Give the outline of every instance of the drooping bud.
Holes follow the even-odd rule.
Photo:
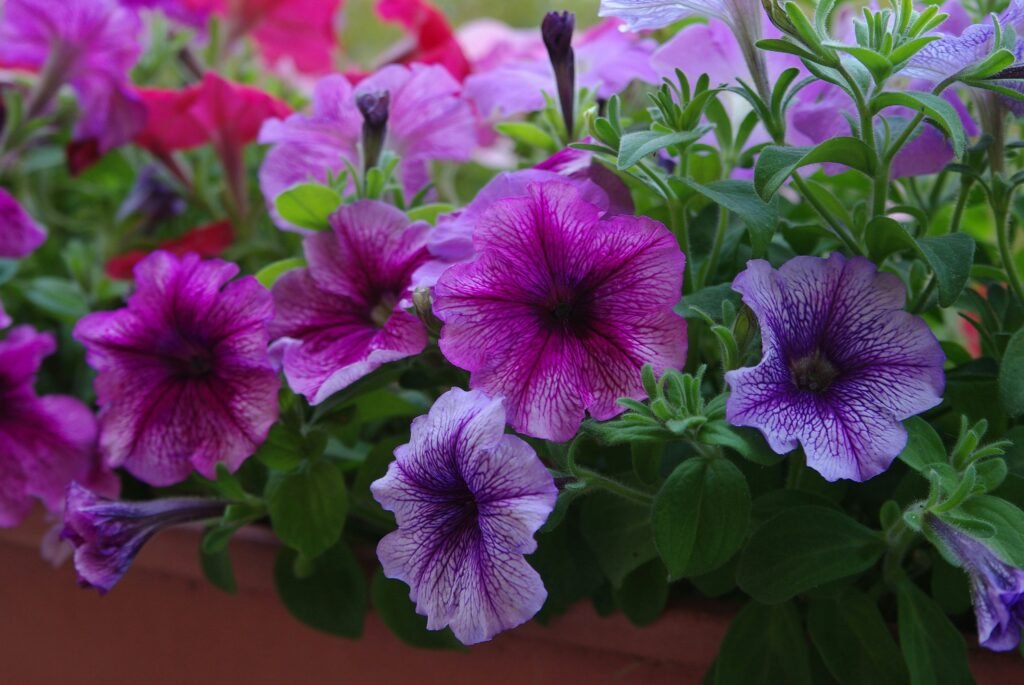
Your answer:
[[[362,115],[364,120],[362,131],[362,137],[364,160],[364,171],[376,166],[383,148],[386,137],[389,112],[390,97],[387,91],[360,94],[356,100],[357,107]]]
[[[415,312],[430,334],[435,335],[439,333],[443,324],[433,312],[431,290],[425,287],[418,287],[413,290],[412,299]]]
[[[541,30],[543,41],[547,49],[554,72],[559,99],[568,138],[573,139],[575,95],[575,61],[572,42],[575,20],[574,12],[548,12],[542,21]]]

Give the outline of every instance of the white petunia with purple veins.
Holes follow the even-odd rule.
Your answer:
[[[727,420],[734,425],[755,427],[761,431],[774,451],[782,455],[802,445],[808,465],[828,480],[848,479],[862,482],[884,471],[905,446],[908,437],[900,421],[939,405],[944,388],[944,353],[925,321],[902,310],[906,294],[902,282],[892,274],[880,273],[868,259],[834,254],[827,259],[806,256],[794,257],[775,271],[767,261],[753,259],[732,284],[756,316],[761,328],[763,356],[758,366],[730,371],[725,375],[732,392],[727,405]]]
[[[436,401],[427,415],[413,420],[410,443],[398,447],[386,475],[372,484],[371,491],[382,507],[394,513],[399,528],[382,539],[376,550],[386,576],[406,582],[418,612],[428,617],[427,629],[439,630],[449,626],[460,641],[470,645],[491,639],[495,634],[522,624],[539,611],[547,596],[541,577],[523,558],[537,549],[533,534],[542,526],[553,509],[558,492],[552,478],[531,447],[518,437],[505,434],[505,411],[502,399],[491,399],[481,392],[453,388]]]

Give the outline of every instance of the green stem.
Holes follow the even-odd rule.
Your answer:
[[[813,195],[806,183],[795,171],[792,178],[803,199],[808,202],[829,226],[833,232],[854,255],[864,255],[864,252],[850,233]]]
[[[719,206],[719,217],[710,254],[701,269],[697,279],[696,290],[700,290],[706,285],[707,281],[714,273],[718,266],[728,224],[728,211],[723,207]]]
[[[673,197],[668,200],[668,207],[670,222],[670,227],[684,253],[688,257],[693,254],[687,218],[681,204]],[[689,293],[695,292],[693,268],[684,270],[684,292]]]
[[[1019,301],[1024,303],[1024,285],[1018,272],[1010,244],[1010,235],[1012,224],[1008,216],[1008,208],[1004,207],[995,208],[997,237],[1001,260],[1012,290]]]
[[[653,495],[624,484],[585,467],[575,466],[576,476],[591,486],[599,488],[642,506],[651,506],[654,499]]]
[[[901,518],[893,527],[886,532],[886,538],[889,548],[883,561],[883,579],[891,585],[897,583],[905,575],[902,567],[905,556],[917,538],[918,534],[907,526]]]

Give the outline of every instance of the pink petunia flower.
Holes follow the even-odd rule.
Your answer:
[[[435,7],[424,0],[377,0],[375,7],[378,15],[386,21],[399,23],[412,34],[415,42],[411,47],[395,57],[392,61],[403,64],[419,63],[424,64],[436,64],[443,67],[457,80],[461,82],[470,72],[470,65],[445,15]]]
[[[232,281],[239,267],[220,260],[201,261],[194,253],[180,258],[160,250],[146,257],[135,269],[137,287],[124,309],[90,314],[79,321],[73,336],[87,347],[87,362],[98,371],[95,385],[100,412],[100,448],[109,467],[123,466],[138,479],[159,487],[180,482],[194,470],[211,479],[219,462],[233,471],[261,444],[277,417],[279,380],[267,355],[268,325],[274,313],[270,294],[251,276]]]
[[[434,160],[466,161],[475,146],[474,120],[470,107],[460,96],[460,85],[440,66],[415,64],[410,67],[395,65],[385,67],[353,87],[346,78],[338,75],[326,77],[316,85],[311,114],[296,114],[284,120],[267,120],[260,133],[259,142],[272,145],[260,169],[260,186],[278,226],[286,230],[301,230],[277,216],[272,204],[277,196],[294,185],[305,182],[325,182],[329,173],[338,174],[345,169],[345,161],[358,166],[358,147],[364,119],[356,107],[356,97],[364,93],[388,92],[390,100],[385,147],[401,156],[399,174],[407,193],[412,194],[422,189],[429,181],[428,162]]]
[[[16,259],[24,257],[31,253],[45,241],[47,235],[46,230],[35,221],[9,192],[0,187],[0,258]]]
[[[480,217],[473,237],[479,256],[472,262],[454,265],[442,274],[434,289],[434,312],[444,324],[440,337],[441,350],[450,362],[470,372],[471,387],[505,398],[509,422],[516,430],[538,438],[565,441],[575,434],[587,410],[597,420],[606,420],[624,411],[617,401],[620,397],[644,398],[639,369],[649,362],[658,373],[667,368],[681,368],[686,356],[686,324],[672,309],[679,299],[685,259],[672,235],[662,224],[644,217],[620,216],[601,219],[601,208],[585,200],[571,184],[553,181],[528,186],[528,195],[498,201]]]
[[[128,141],[142,125],[143,108],[129,87],[128,73],[140,54],[141,23],[134,12],[121,6],[116,0],[7,0],[0,9],[0,64],[40,72],[40,81],[26,106],[29,117],[44,113],[61,86],[67,83],[76,93],[81,114],[76,125],[75,136],[77,140],[95,139],[101,153]]]
[[[400,303],[409,297],[412,274],[428,257],[424,242],[429,226],[422,222],[411,224],[403,212],[382,202],[365,200],[339,208],[331,217],[332,231],[307,236],[304,245],[308,267],[288,272],[274,284],[273,293],[277,314],[271,327],[273,357],[281,363],[290,387],[315,405],[385,363],[420,353],[428,341],[422,322],[402,309]]]
[[[82,402],[72,397],[60,395],[37,396],[33,386],[43,359],[55,352],[56,344],[52,334],[38,332],[29,326],[20,326],[11,330],[0,344],[0,400],[4,408],[0,420],[0,528],[18,525],[30,511],[34,500],[39,498],[50,511],[60,511],[65,487],[73,480],[98,482],[102,480],[94,462],[96,424],[94,416]],[[104,489],[112,490],[108,481]]]

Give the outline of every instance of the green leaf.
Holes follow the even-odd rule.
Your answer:
[[[201,568],[206,579],[214,586],[229,594],[236,594],[237,586],[229,553],[227,547],[211,552],[206,549],[205,537],[199,551]]]
[[[775,453],[767,444],[756,429],[729,425],[726,421],[717,420],[708,422],[702,427],[698,437],[700,441],[705,444],[726,447],[733,450],[749,461],[764,466],[770,466],[780,463],[784,457]]]
[[[850,55],[856,59],[868,69],[877,84],[883,84],[892,71],[893,66],[886,57],[871,49],[858,46],[848,46],[840,43],[826,42],[826,46],[835,48]]]
[[[342,197],[338,192],[326,186],[314,183],[303,183],[286,190],[275,198],[275,207],[279,215],[288,222],[303,228],[315,230],[324,230],[330,228],[329,217],[342,203]]]
[[[39,277],[25,283],[19,283],[19,288],[22,294],[29,302],[42,311],[60,321],[68,323],[73,323],[90,312],[86,297],[77,284],[64,279],[53,277]]]
[[[345,637],[356,638],[362,634],[364,617],[367,609],[367,594],[366,581],[356,559],[346,545],[339,543],[312,562],[312,569],[300,577],[294,572],[299,558],[296,552],[288,548],[282,548],[275,563],[274,574],[276,589],[283,603],[290,613],[308,626],[327,633]]]
[[[459,649],[461,645],[449,629],[439,630],[427,630],[427,618],[417,613],[414,603],[409,599],[409,587],[403,582],[385,577],[382,570],[378,568],[371,581],[371,600],[376,613],[390,630],[403,642],[415,647],[429,649]]]
[[[751,497],[745,477],[733,463],[724,458],[691,458],[681,463],[668,478],[655,498],[652,517],[655,544],[672,578],[706,573],[722,565],[735,553],[745,538],[750,515]]]
[[[655,153],[665,148],[675,145],[684,145],[695,141],[704,135],[707,131],[706,126],[693,130],[674,132],[648,131],[642,131],[625,134],[621,139],[617,161],[618,170],[624,170],[631,167],[648,155]]]
[[[715,670],[714,685],[812,685],[813,680],[810,667],[809,652],[798,610],[790,603],[768,606],[751,601],[733,620],[722,643]]]
[[[412,221],[425,221],[431,224],[435,224],[438,216],[444,214],[450,213],[456,209],[454,205],[443,203],[434,203],[419,206],[407,211],[408,218]]]
[[[348,508],[348,499],[344,479],[336,467],[328,461],[321,460],[310,464],[305,464],[290,472],[273,474],[268,482],[265,495],[273,529],[282,542],[299,551],[306,557],[313,558],[323,553],[338,541],[343,528]]]
[[[899,459],[916,471],[927,476],[931,469],[932,464],[947,462],[947,451],[938,434],[929,423],[918,417],[913,417],[906,420],[903,425],[907,431],[908,437],[907,445],[899,455]]]
[[[601,569],[614,587],[620,587],[628,574],[648,561],[657,557],[657,550],[654,543],[650,524],[651,510],[604,492],[596,492],[581,500],[581,530],[584,538],[594,553]]]
[[[1024,568],[1024,511],[1015,505],[999,497],[992,495],[975,495],[963,502],[953,513],[964,515],[969,518],[991,525],[995,530],[992,536],[985,539],[985,545],[993,549],[1004,561],[1018,568]]]
[[[748,228],[754,255],[763,257],[774,234],[778,221],[778,214],[775,207],[762,200],[755,191],[752,183],[748,181],[732,180],[722,180],[703,185],[685,177],[672,177],[672,183],[679,184],[701,195],[738,216]]]
[[[922,255],[933,269],[938,284],[939,296],[939,304],[946,308],[955,302],[966,285],[974,259],[975,247],[974,238],[965,233],[954,233],[945,235],[918,239],[917,244]]]
[[[834,600],[816,600],[811,602],[808,614],[808,627],[811,639],[829,670],[841,685],[902,685],[908,682],[908,676],[900,651],[877,605],[862,592],[851,588]]]
[[[552,137],[542,129],[534,124],[526,122],[503,122],[496,125],[496,130],[515,141],[531,148],[535,148],[547,151],[553,151],[558,147]]]
[[[921,111],[938,125],[951,139],[957,160],[962,158],[967,145],[967,137],[960,116],[950,102],[938,95],[920,91],[908,90],[900,91],[885,91],[876,96],[871,102],[872,111],[876,113],[888,107],[899,106]]]
[[[1009,415],[1013,417],[1024,415],[1024,328],[1018,330],[1011,338],[1004,353],[999,372],[999,388],[1003,405]]]
[[[742,553],[737,571],[737,584],[755,599],[768,603],[780,602],[824,584],[861,573],[875,564],[886,548],[880,533],[863,526],[844,513],[820,506],[801,506],[785,510],[756,529]]]
[[[730,283],[723,283],[703,288],[696,292],[682,297],[674,308],[675,312],[686,319],[695,320],[704,320],[704,313],[716,321],[721,321],[722,303],[728,301],[738,306],[740,300],[740,294],[733,290]]]
[[[282,275],[289,271],[306,266],[306,261],[302,258],[297,257],[279,260],[266,265],[255,274],[256,280],[262,284],[265,288],[270,289]]]
[[[653,559],[631,572],[625,579],[621,587],[614,589],[613,594],[617,605],[631,622],[639,626],[649,625],[661,615],[667,601],[669,592],[668,572],[659,559]]]
[[[307,455],[303,454],[304,438],[298,431],[283,423],[277,423],[271,429],[266,439],[253,455],[256,459],[272,470],[281,471],[289,471],[298,466]]]
[[[767,201],[771,198],[792,173],[801,167],[813,164],[828,163],[838,163],[859,171],[868,176],[872,176],[875,164],[875,153],[859,139],[850,137],[835,137],[813,147],[766,146],[760,153],[755,164],[754,179],[754,187],[758,195]]]
[[[899,640],[912,685],[974,685],[968,668],[966,645],[963,637],[938,605],[909,580],[905,580],[898,588],[898,628]]]

